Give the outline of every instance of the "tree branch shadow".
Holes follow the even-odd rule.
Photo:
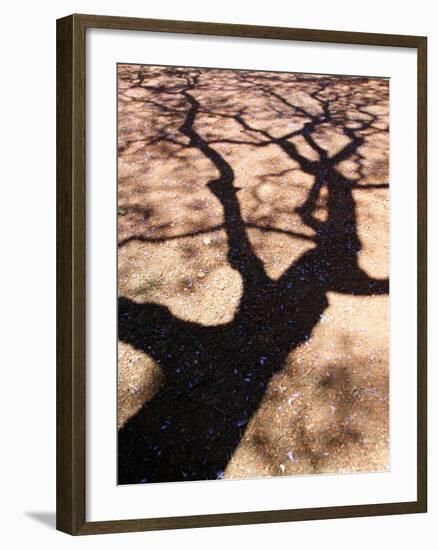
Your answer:
[[[389,293],[389,281],[370,278],[358,265],[361,243],[357,233],[356,206],[352,191],[360,185],[342,174],[336,167],[339,163],[354,156],[364,141],[362,134],[374,124],[376,117],[370,114],[355,128],[340,126],[349,143],[331,157],[315,137],[321,125],[340,124],[338,113],[332,113],[330,105],[337,98],[323,99],[331,80],[321,79],[310,93],[315,105],[316,113],[294,104],[264,82],[259,89],[303,119],[300,129],[277,136],[253,126],[246,119],[244,110],[233,114],[209,110],[196,97],[196,91],[201,85],[200,71],[167,70],[174,80],[172,87],[146,87],[155,94],[153,107],[174,116],[173,109],[164,99],[167,95],[178,96],[178,116],[185,115],[179,131],[184,138],[181,147],[197,149],[217,169],[218,177],[207,182],[207,187],[220,203],[223,211],[223,226],[227,235],[229,265],[240,274],[243,286],[242,298],[231,322],[217,326],[207,326],[178,319],[167,307],[151,303],[140,304],[124,297],[119,297],[119,339],[151,357],[161,368],[166,383],[158,394],[121,428],[118,435],[118,484],[216,479],[221,477],[251,418],[257,410],[272,376],[281,370],[288,353],[308,340],[328,305],[327,292],[332,291],[354,295],[369,296]],[[251,137],[251,145],[262,147],[273,145],[315,179],[303,204],[296,209],[303,224],[314,231],[313,247],[301,255],[277,281],[266,275],[263,263],[254,252],[247,235],[248,223],[243,220],[233,168],[214,146],[221,140],[204,138],[197,129],[196,121],[201,113],[230,119]],[[327,190],[327,220],[322,222],[314,216],[322,188]],[[294,141],[299,135],[319,158],[312,161],[301,153]],[[243,71],[237,77],[241,83],[252,84]],[[120,245],[133,239],[142,240],[142,236],[135,236]],[[355,105],[359,111],[366,105]],[[166,140],[165,132],[159,139]],[[246,137],[241,142],[248,144]]]

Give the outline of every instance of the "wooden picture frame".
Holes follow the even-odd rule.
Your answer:
[[[280,522],[427,512],[427,440],[426,315],[427,135],[427,43],[426,37],[318,30],[145,19],[76,14],[57,20],[57,529],[73,535]],[[179,33],[297,41],[384,46],[415,49],[417,53],[418,127],[417,166],[418,228],[417,296],[418,304],[417,382],[417,500],[406,502],[235,513],[90,522],[86,521],[86,325],[86,253],[85,130],[86,120],[85,97],[86,60],[85,33],[90,28]]]

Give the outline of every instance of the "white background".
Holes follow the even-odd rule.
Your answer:
[[[421,544],[423,548],[433,548],[434,526],[438,521],[435,470],[430,471],[431,496],[429,515],[372,518],[133,534],[75,539],[53,531],[55,484],[54,468],[55,396],[55,254],[55,18],[74,12],[271,25],[429,35],[430,98],[438,94],[436,62],[438,29],[432,2],[417,0],[412,11],[402,9],[398,2],[369,1],[353,6],[350,1],[288,3],[281,0],[209,3],[192,0],[181,2],[162,0],[156,3],[106,0],[104,7],[99,1],[60,1],[49,4],[16,1],[3,8],[1,85],[2,195],[0,222],[3,241],[1,278],[3,326],[1,373],[2,437],[2,529],[0,537],[6,548],[20,548],[29,545],[47,548],[65,548],[74,545],[87,549],[102,544],[114,549],[129,543],[131,548],[162,547],[222,548],[227,545],[264,549],[268,545],[313,548],[367,548],[371,546],[406,548]],[[438,408],[433,396],[438,377],[433,366],[437,364],[438,352],[433,349],[432,328],[430,332],[430,424],[434,424]],[[433,163],[432,152],[437,150],[438,142],[432,121],[436,121],[436,105],[430,101],[430,182],[436,180],[438,172]],[[437,429],[430,433],[430,464],[438,459]],[[430,286],[430,321],[433,328],[437,311],[436,290]],[[434,246],[438,223],[430,218],[430,251]],[[430,212],[436,211],[437,191],[430,185]],[[430,281],[437,278],[437,260],[430,256]]]
[[[87,39],[87,354],[87,521],[236,512],[411,501],[416,499],[416,339],[412,337],[416,332],[416,230],[416,163],[416,109],[416,55],[414,49],[351,46],[279,41],[172,35],[161,33],[141,33],[90,29]],[[390,78],[391,179],[394,183],[391,194],[391,233],[397,237],[391,240],[391,372],[390,376],[391,446],[390,471],[366,474],[280,477],[255,481],[241,480],[219,482],[153,484],[125,486],[116,486],[116,389],[117,355],[114,346],[108,344],[117,340],[116,287],[116,215],[117,185],[116,163],[107,160],[116,158],[116,62],[129,59],[133,63],[153,63],[215,67],[256,68],[322,73],[371,75]]]

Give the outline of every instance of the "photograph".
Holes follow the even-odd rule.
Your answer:
[[[368,75],[338,75],[221,68],[142,65],[117,63],[117,245],[117,402],[117,485],[386,472],[390,470],[390,315],[390,242],[389,139],[390,79]]]

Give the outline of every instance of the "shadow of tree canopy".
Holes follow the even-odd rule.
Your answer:
[[[119,249],[133,242],[164,242],[220,231],[226,232],[228,266],[241,278],[241,294],[232,319],[221,324],[206,325],[181,318],[164,305],[151,302],[142,303],[120,295],[118,307],[118,338],[151,358],[160,366],[164,381],[157,394],[120,428],[118,436],[118,484],[216,479],[221,478],[248,424],[261,403],[272,376],[282,370],[287,355],[310,338],[328,305],[327,292],[358,296],[375,296],[389,293],[388,279],[371,277],[360,265],[361,242],[357,227],[357,207],[353,191],[388,187],[385,181],[370,181],[374,171],[384,170],[387,163],[386,137],[389,129],[381,106],[387,99],[387,84],[374,79],[291,74],[121,65],[119,69],[119,110],[128,104],[133,121],[139,110],[147,111],[147,132],[140,124],[124,136],[124,126],[119,126],[119,152],[136,154],[141,143],[141,154],[151,146],[160,147],[158,156],[146,159],[150,164],[163,162],[173,154],[190,163],[188,155],[195,155],[203,167],[193,170],[192,179],[202,178],[208,198],[220,208],[223,222],[211,225],[208,214],[193,228],[176,234],[170,221],[148,232],[148,221],[153,213],[137,205],[123,206],[122,219],[132,214],[135,223],[119,225]],[[292,189],[290,203],[299,225],[275,224],[278,213],[252,220],[252,212],[243,215],[242,189],[226,147],[245,147],[279,157],[290,167],[265,172],[259,180],[280,183],[294,173],[294,181],[304,187],[305,199],[297,206]],[[290,236],[307,244],[306,248],[277,279],[270,276],[247,235],[250,229]],[[376,143],[373,167],[362,149]],[[141,223],[146,227],[144,232],[132,232]],[[245,105],[248,94],[258,99]],[[257,194],[253,192],[253,202],[257,205]],[[205,212],[205,203],[197,207]]]

